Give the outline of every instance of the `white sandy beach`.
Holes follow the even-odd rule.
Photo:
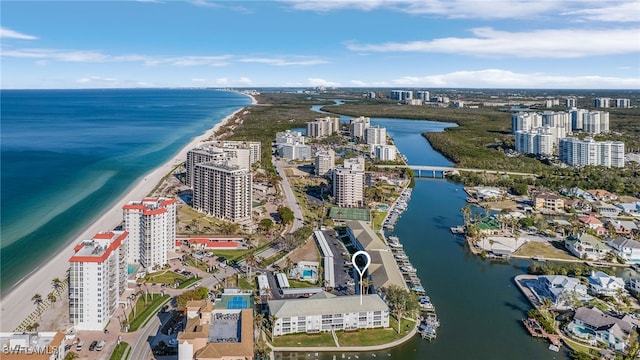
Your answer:
[[[122,206],[132,200],[138,200],[149,194],[165,175],[171,171],[174,166],[186,159],[186,153],[201,142],[211,137],[216,131],[237,114],[246,108],[241,108],[221,121],[203,134],[193,139],[168,161],[157,168],[141,177],[138,182],[131,187],[109,208],[96,220],[89,225],[71,241],[58,251],[56,255],[33,271],[18,284],[3,294],[0,300],[0,331],[13,331],[29,314],[35,310],[35,306],[31,300],[34,294],[39,293],[44,299],[52,290],[51,280],[57,277],[61,279],[65,278],[68,265],[68,260],[73,254],[73,247],[84,239],[90,239],[96,233],[111,230],[122,222]],[[252,104],[257,104],[256,100],[252,95],[244,94],[252,98]],[[63,330],[65,329],[40,329],[44,331]]]

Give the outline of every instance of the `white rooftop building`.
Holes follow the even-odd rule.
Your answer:
[[[131,201],[122,207],[123,211],[124,229],[129,233],[128,250],[128,262],[132,264],[141,263],[145,268],[162,267],[167,263],[167,252],[175,249],[176,225],[176,199],[154,197],[152,198],[144,198],[139,201]]]
[[[63,360],[65,357],[65,334],[62,332],[44,332],[39,332],[20,333],[16,332],[0,332],[0,341],[2,360],[27,360],[31,359],[38,360]]]

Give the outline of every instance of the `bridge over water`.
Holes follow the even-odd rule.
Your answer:
[[[531,173],[513,172],[508,171],[488,170],[484,169],[462,168],[443,166],[406,165],[378,165],[379,168],[398,168],[407,167],[413,170],[416,176],[421,177],[430,177],[435,178],[439,177],[443,178],[449,174],[458,174],[461,172],[474,172],[492,174],[498,174],[531,177],[538,177],[539,175]]]

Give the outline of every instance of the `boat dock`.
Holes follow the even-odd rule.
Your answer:
[[[393,230],[396,223],[400,217],[402,213],[406,210],[412,192],[412,188],[406,187],[403,191],[398,198],[392,205],[383,223],[383,228],[389,230]]]
[[[530,318],[526,319],[523,319],[522,322],[525,327],[528,331],[531,336],[535,337],[544,338],[549,340],[551,344],[550,349],[557,351],[556,348],[559,349],[562,345],[559,335],[547,333],[542,326],[538,323],[536,319]]]
[[[450,230],[453,234],[464,234],[465,232],[464,226],[459,225],[461,226],[451,227]]]

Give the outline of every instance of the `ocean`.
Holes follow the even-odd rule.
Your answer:
[[[92,89],[88,90],[1,90],[0,173],[0,291],[5,291],[46,260],[117,201],[119,197],[143,175],[167,161],[193,138],[205,132],[228,115],[251,103],[251,99],[243,94],[211,89]]]

